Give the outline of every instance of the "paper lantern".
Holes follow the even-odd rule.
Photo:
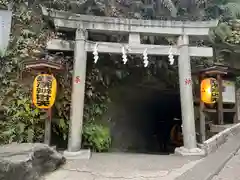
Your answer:
[[[201,81],[201,99],[204,103],[208,104],[212,104],[216,102],[219,96],[218,84],[216,79],[214,78],[208,78]]]
[[[32,97],[33,103],[37,108],[44,109],[48,109],[52,107],[55,101],[57,88],[57,82],[54,76],[53,75],[45,74],[39,74],[35,79],[33,83],[33,88]]]

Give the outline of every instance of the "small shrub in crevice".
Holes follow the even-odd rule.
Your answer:
[[[104,127],[103,125],[99,125],[94,123],[87,123],[89,124],[85,124],[83,128],[83,145],[85,148],[89,148],[96,152],[104,152],[108,151],[111,145],[111,138],[110,131],[108,127]]]

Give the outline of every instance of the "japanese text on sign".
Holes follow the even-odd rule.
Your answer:
[[[222,96],[223,98],[223,102],[226,103],[234,103],[236,102],[235,91],[235,83],[231,81],[223,80],[222,84],[223,88]]]

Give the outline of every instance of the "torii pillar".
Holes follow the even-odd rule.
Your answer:
[[[175,151],[177,154],[186,155],[204,155],[205,153],[204,151],[198,148],[197,147],[196,137],[195,124],[194,112],[193,95],[192,81],[191,72],[191,65],[189,51],[189,37],[184,34],[178,38],[178,45],[180,50],[180,54],[178,60],[179,81],[180,91],[181,106],[182,122],[182,130],[183,134],[184,146],[179,148],[176,148]]]
[[[72,92],[71,115],[71,120],[69,126],[69,127],[68,150],[64,152],[65,157],[69,159],[73,158],[74,159],[89,159],[91,154],[90,155],[90,150],[85,150],[81,149],[82,141],[83,120],[84,110],[85,85],[86,74],[87,64],[87,52],[85,49],[85,43],[88,36],[88,32],[86,30],[82,29],[77,29],[75,38],[74,59],[73,79],[72,86]]]

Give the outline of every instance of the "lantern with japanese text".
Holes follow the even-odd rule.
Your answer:
[[[41,74],[37,76],[36,75],[35,81],[34,79],[33,86],[32,99],[34,104],[37,108],[44,109],[50,109],[53,105],[55,101],[57,88],[57,82],[54,76],[49,74]]]
[[[209,104],[214,104],[217,100],[219,96],[218,84],[216,79],[214,78],[206,78],[201,81],[201,99],[204,103]]]

